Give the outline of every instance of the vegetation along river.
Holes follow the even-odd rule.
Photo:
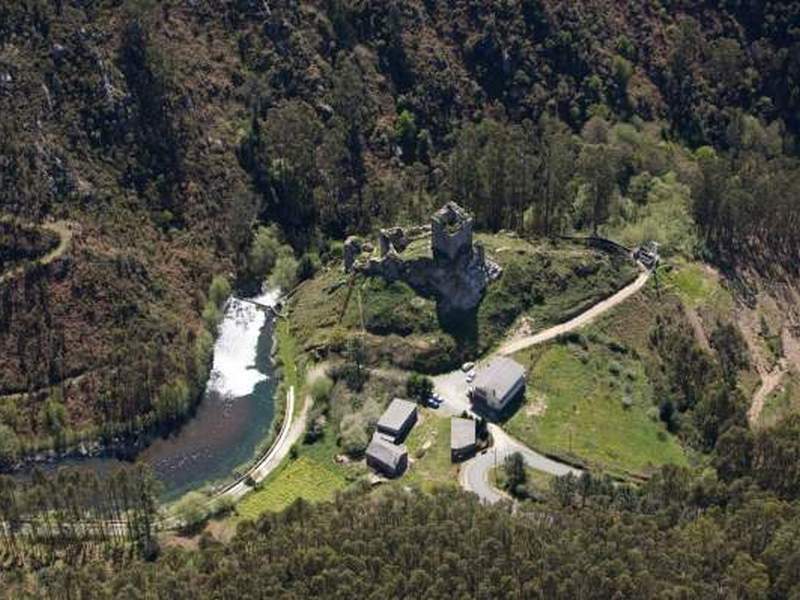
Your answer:
[[[204,396],[194,416],[177,431],[167,438],[158,438],[139,454],[137,459],[150,465],[164,487],[162,500],[170,501],[191,490],[208,484],[232,479],[235,470],[253,458],[261,441],[267,436],[274,417],[274,399],[277,383],[271,358],[274,328],[273,317],[252,303],[232,298],[227,304],[214,349],[213,366]],[[122,462],[114,458],[67,459],[41,468],[45,469],[62,466],[78,466],[105,472],[120,466]],[[261,304],[271,305],[277,300],[278,292],[268,292],[251,299]]]

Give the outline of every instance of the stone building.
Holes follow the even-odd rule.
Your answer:
[[[473,228],[473,217],[457,203],[450,201],[433,215],[431,224],[432,236],[431,243],[434,258],[445,258],[451,261],[456,260],[461,254],[472,252]]]
[[[482,404],[492,412],[501,413],[509,404],[513,400],[521,394],[525,387],[525,372],[523,366],[512,359],[505,357],[497,357],[484,367],[478,369],[470,395],[473,403]]]
[[[474,420],[466,418],[456,417],[451,418],[451,461],[455,463],[466,459],[470,457],[474,454],[476,447],[476,424]]]
[[[376,433],[373,438],[366,451],[366,462],[369,467],[390,477],[397,477],[403,473],[407,467],[408,461],[408,452],[405,445],[394,445]]]
[[[402,441],[416,422],[417,418],[417,408],[416,404],[410,401],[397,398],[394,398],[377,422],[377,431],[387,439],[394,443],[398,443]]]

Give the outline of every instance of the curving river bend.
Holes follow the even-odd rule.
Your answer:
[[[162,501],[171,501],[189,491],[213,482],[227,481],[235,477],[235,470],[254,457],[260,443],[267,435],[274,419],[274,399],[277,383],[271,357],[273,342],[273,318],[253,303],[232,298],[228,301],[215,345],[211,373],[204,396],[192,418],[168,438],[158,438],[138,455],[137,460],[149,464],[164,487]],[[46,467],[75,466],[105,472],[118,468],[123,462],[114,457],[63,460]],[[262,305],[274,305],[279,295],[277,291],[270,291],[250,299]]]

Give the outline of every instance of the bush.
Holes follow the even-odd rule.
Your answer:
[[[368,436],[366,430],[366,425],[361,414],[356,413],[344,416],[340,425],[340,444],[344,452],[350,456],[355,457],[359,457],[363,455],[368,444]]]
[[[184,529],[193,529],[205,521],[209,513],[206,497],[202,493],[194,491],[189,493],[178,502],[175,509],[176,515],[183,525]]]
[[[434,387],[433,382],[430,378],[413,372],[408,378],[406,384],[406,392],[409,398],[415,400],[420,403],[424,403],[431,395]]]
[[[316,379],[311,386],[311,394],[315,404],[326,404],[329,402],[334,383],[328,376],[323,376]]]
[[[267,274],[271,272],[276,263],[279,254],[280,244],[278,231],[274,226],[270,227],[262,227],[258,228],[253,241],[248,258],[248,269],[250,276],[258,280],[263,279]]]
[[[217,307],[221,309],[227,299],[231,293],[231,287],[226,278],[215,274],[209,287],[208,300]]]
[[[288,247],[281,250],[280,256],[276,260],[274,268],[268,280],[270,287],[275,288],[285,291],[289,291],[295,287],[297,280],[298,262]]]
[[[223,315],[220,310],[213,302],[209,301],[206,304],[202,313],[202,318],[206,328],[212,335],[216,334],[218,325],[221,320]]]
[[[19,441],[16,434],[11,428],[4,424],[0,424],[0,465],[8,465],[13,463],[16,459],[18,455],[20,447]]]
[[[316,273],[318,266],[316,261],[309,254],[305,254],[298,263],[295,278],[298,283],[312,278]]]

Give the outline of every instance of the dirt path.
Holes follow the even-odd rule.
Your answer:
[[[39,226],[56,234],[59,239],[58,246],[40,258],[29,261],[34,264],[45,265],[49,264],[61,257],[67,252],[71,245],[73,235],[73,231],[70,224],[64,220],[50,223],[44,223]],[[0,284],[24,271],[25,263],[12,269],[0,275]]]
[[[692,328],[696,340],[703,350],[710,352],[711,348],[709,341],[703,326],[702,321],[697,311],[690,306],[684,305],[684,313]]]
[[[570,320],[533,335],[527,336],[507,343],[500,347],[496,354],[505,355],[510,355],[527,348],[553,339],[563,334],[585,326],[607,311],[623,302],[643,288],[650,276],[651,272],[647,270],[641,273],[637,279],[608,298],[596,304],[576,317]]]

